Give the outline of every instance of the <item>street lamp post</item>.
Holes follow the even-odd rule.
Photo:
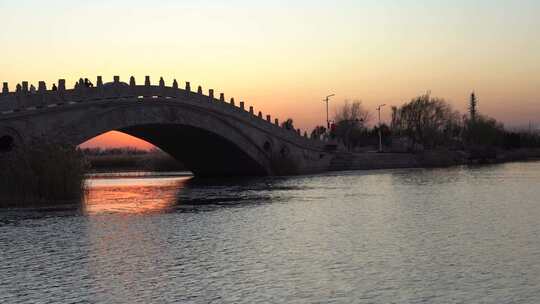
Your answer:
[[[385,106],[385,104],[384,104],[377,106],[378,116],[378,123],[379,129],[378,127],[379,143],[379,152],[383,152],[382,141],[381,121],[381,108]]]
[[[326,111],[327,128],[328,132],[330,128],[329,115],[329,98],[335,96],[335,94],[333,94],[326,96],[326,97],[323,101],[327,102],[326,103]]]

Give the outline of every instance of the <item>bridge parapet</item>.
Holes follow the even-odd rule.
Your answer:
[[[0,96],[0,118],[5,115],[24,113],[32,111],[40,111],[63,106],[69,106],[86,103],[124,100],[149,101],[168,100],[182,102],[193,102],[201,105],[209,103],[212,107],[216,107],[235,115],[241,115],[245,118],[251,119],[257,124],[266,128],[279,129],[288,136],[301,137],[301,132],[297,130],[288,130],[279,126],[279,121],[276,117],[272,123],[271,115],[263,116],[262,110],[255,114],[254,106],[249,106],[248,112],[244,101],[240,101],[237,106],[234,98],[230,98],[230,102],[226,102],[225,93],[220,93],[219,99],[215,99],[214,89],[208,89],[208,95],[204,95],[202,87],[198,86],[197,92],[192,92],[190,82],[186,82],[184,90],[179,88],[178,83],[175,78],[170,86],[166,85],[164,79],[160,78],[158,85],[152,85],[150,76],[145,76],[144,84],[137,86],[135,77],[131,76],[128,83],[122,82],[119,76],[114,76],[112,82],[104,83],[101,75],[96,78],[96,86],[88,87],[81,78],[72,89],[66,89],[65,80],[59,79],[57,89],[52,91],[52,87],[48,88],[44,81],[39,82],[37,91],[31,93],[28,89],[28,82],[22,82],[22,86],[18,84],[16,92],[10,92],[8,83],[4,82]]]

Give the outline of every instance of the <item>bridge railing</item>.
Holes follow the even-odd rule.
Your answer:
[[[257,115],[251,105],[248,109],[242,100],[237,105],[233,97],[227,101],[223,93],[216,95],[213,89],[208,90],[208,95],[204,94],[200,85],[196,91],[192,90],[190,82],[186,82],[181,90],[175,79],[170,87],[166,85],[162,77],[157,85],[153,85],[149,76],[146,76],[143,84],[137,84],[134,77],[130,77],[129,82],[123,82],[115,75],[112,82],[104,83],[102,77],[98,76],[95,86],[90,87],[86,85],[82,79],[77,82],[73,89],[66,89],[66,81],[62,79],[58,80],[56,90],[48,89],[44,81],[40,81],[35,91],[30,90],[27,81],[17,85],[15,92],[10,92],[8,84],[3,83],[0,95],[0,115],[16,112],[37,110],[73,104],[111,99],[134,98],[140,99],[157,98],[181,98],[185,100],[198,99],[225,105],[231,109],[249,114],[260,123],[280,128],[277,117],[272,121],[271,115],[264,116],[260,110]],[[296,130],[289,130],[288,134],[302,135],[300,129]]]
[[[30,108],[37,108],[45,106],[62,104],[68,102],[80,102],[106,99],[131,98],[135,97],[144,98],[159,97],[170,98],[174,98],[183,96],[187,97],[199,95],[205,97],[200,86],[196,92],[192,91],[190,83],[186,82],[185,87],[180,89],[175,79],[172,86],[167,86],[161,77],[158,85],[152,85],[150,82],[150,77],[146,76],[145,81],[143,85],[137,85],[133,76],[128,83],[121,82],[119,77],[115,76],[113,82],[103,84],[102,78],[98,76],[96,85],[91,87],[86,87],[83,81],[78,82],[73,89],[66,89],[65,80],[60,79],[56,90],[47,89],[44,81],[39,83],[39,88],[32,92],[29,90],[27,82],[23,82],[22,85],[17,85],[16,91],[9,92],[8,83],[3,83],[3,89],[0,95],[0,111],[9,111],[22,110]],[[209,90],[208,98],[218,100],[214,95],[214,90]],[[220,98],[225,98],[222,93]]]

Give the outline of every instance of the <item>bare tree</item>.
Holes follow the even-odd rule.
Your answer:
[[[459,135],[460,128],[459,121],[459,113],[453,110],[451,106],[445,100],[438,98],[432,98],[429,93],[415,98],[408,103],[398,108],[392,107],[392,128],[395,133],[407,136],[412,140],[413,145],[419,143],[425,147],[430,148],[446,143],[453,137]]]
[[[335,124],[344,121],[352,121],[359,122],[363,126],[370,118],[370,113],[363,106],[361,101],[356,100],[352,102],[346,100],[344,104],[336,110],[335,117]]]
[[[334,120],[336,123],[331,135],[342,141],[343,143],[349,150],[357,146],[362,144],[362,140],[366,135],[366,124],[370,118],[370,113],[362,105],[362,101],[354,101],[352,102],[346,101],[341,107],[337,109]]]

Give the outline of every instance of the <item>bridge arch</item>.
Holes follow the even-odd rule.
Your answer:
[[[38,92],[30,93],[25,89],[15,92],[8,92],[6,84],[0,98],[0,128],[14,130],[25,140],[52,140],[56,142],[77,145],[106,132],[113,130],[123,132],[150,142],[182,162],[198,176],[284,175],[321,172],[327,170],[331,157],[324,147],[324,143],[302,137],[299,130],[287,130],[279,126],[276,118],[273,122],[270,115],[263,116],[260,111],[256,116],[252,107],[246,110],[243,102],[236,104],[233,99],[227,103],[223,93],[216,99],[213,90],[209,90],[208,96],[203,94],[200,86],[196,92],[192,92],[188,82],[185,89],[179,89],[175,80],[172,87],[167,87],[161,78],[158,86],[151,85],[147,76],[144,85],[136,85],[133,76],[128,84],[120,82],[116,76],[113,83],[103,84],[99,76],[96,87],[88,88],[81,82],[72,90],[65,89],[65,80],[58,81],[58,91],[47,91],[44,83],[40,82]]]
[[[165,106],[160,104],[142,108],[135,103],[133,103],[85,114],[82,119],[71,122],[66,127],[73,134],[63,141],[73,145],[77,145],[106,132],[114,130],[122,132],[144,140],[151,143],[181,162],[197,176],[247,176],[270,175],[269,154],[264,152],[263,143],[254,142],[246,132],[219,116],[192,110],[176,105]]]

